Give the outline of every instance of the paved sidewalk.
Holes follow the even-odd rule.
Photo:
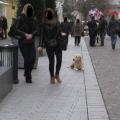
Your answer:
[[[96,77],[91,61],[86,45],[83,39],[81,42],[81,46],[79,47],[75,47],[73,42],[73,38],[69,38],[69,46],[67,51],[63,52],[63,62],[61,72],[62,84],[52,85],[49,83],[48,60],[46,56],[40,58],[39,61],[38,69],[33,71],[33,84],[30,85],[25,83],[25,81],[23,75],[23,70],[19,70],[19,78],[20,82],[18,85],[14,85],[14,87],[12,91],[0,104],[0,120],[109,120],[108,117],[101,94]],[[83,55],[84,63],[84,68],[85,68],[84,72],[70,69],[69,67],[75,54],[79,53]]]

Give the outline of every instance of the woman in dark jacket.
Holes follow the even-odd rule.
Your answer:
[[[82,22],[78,19],[77,19],[73,27],[73,34],[75,38],[75,46],[79,46],[82,34],[84,33],[84,28]]]
[[[107,27],[107,22],[104,17],[105,16],[101,16],[100,21],[99,19],[98,32],[100,36],[101,42],[101,46],[104,46],[104,41],[106,33]]]
[[[117,33],[118,21],[116,20],[114,15],[113,14],[109,22],[108,27],[109,34],[111,38],[111,44],[113,51],[115,48],[115,47],[117,39]]]
[[[95,46],[95,42],[97,34],[97,24],[93,16],[91,19],[92,20],[88,22],[88,26],[90,39],[90,43],[89,41],[90,46]]]
[[[64,20],[60,25],[60,28],[61,34],[66,40],[66,45],[64,49],[65,50],[67,50],[68,42],[68,38],[70,31],[71,33],[70,28],[70,23],[68,21],[67,17],[65,15]]]
[[[24,75],[26,78],[26,82],[28,83],[32,83],[32,78],[31,74],[35,61],[36,56],[36,52],[34,42],[34,37],[37,31],[35,23],[33,16],[33,8],[31,4],[27,3],[24,7],[21,15],[17,20],[16,27],[16,31],[19,36],[20,36],[19,41],[19,46],[24,59],[24,68],[25,70]]]
[[[59,83],[61,83],[61,78],[60,80],[59,74],[61,66],[62,60],[62,51],[60,47],[59,46],[57,37],[59,33],[59,26],[57,18],[55,16],[55,12],[50,8],[48,8],[45,13],[45,16],[43,28],[43,36],[42,43],[44,43],[46,48],[47,56],[48,54],[49,64],[50,79],[50,83],[53,84],[55,84],[55,80]],[[55,55],[56,57],[56,71],[54,74]]]

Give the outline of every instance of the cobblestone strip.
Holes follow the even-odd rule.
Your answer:
[[[84,69],[85,84],[86,90],[87,100],[88,112],[89,120],[109,120],[108,116],[104,103],[100,90],[98,84],[96,76],[94,70],[91,59],[89,55],[88,50],[85,43],[84,39],[82,39],[82,50],[84,61],[85,65],[84,63],[84,67],[85,71]]]

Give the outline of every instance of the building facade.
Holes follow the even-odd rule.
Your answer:
[[[7,18],[8,21],[8,28],[10,27],[11,24],[11,21],[13,17],[16,17],[16,12],[17,12],[17,0],[0,0],[1,3],[0,3],[0,16],[5,16]],[[3,1],[1,2],[1,1]],[[2,3],[3,2],[3,3]]]

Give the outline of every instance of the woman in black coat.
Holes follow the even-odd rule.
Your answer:
[[[45,13],[45,16],[43,28],[43,36],[42,43],[45,45],[47,54],[48,55],[49,63],[50,80],[51,85],[52,84],[55,84],[55,80],[59,83],[61,83],[61,80],[59,74],[61,66],[62,60],[62,50],[59,45],[58,37],[59,31],[60,33],[58,21],[56,17],[55,16],[55,12],[50,8],[48,8]],[[55,56],[56,58],[56,70],[54,73]]]
[[[91,19],[92,20],[88,22],[88,26],[90,39],[90,43],[89,41],[90,46],[95,46],[95,42],[97,34],[97,24],[93,16]]]
[[[24,68],[25,70],[24,75],[26,78],[26,82],[28,83],[32,83],[32,78],[31,74],[35,61],[36,56],[36,52],[34,42],[34,37],[37,32],[35,21],[33,17],[34,17],[33,14],[33,8],[31,4],[27,3],[24,7],[21,15],[17,20],[16,25],[16,29],[17,35],[19,35],[20,36],[19,41],[19,46],[24,59]]]
[[[65,50],[67,50],[68,42],[68,38],[70,31],[71,33],[70,22],[69,24],[68,19],[65,15],[64,20],[60,25],[60,28],[61,34],[64,38],[65,40],[66,38],[66,45],[64,49]]]

